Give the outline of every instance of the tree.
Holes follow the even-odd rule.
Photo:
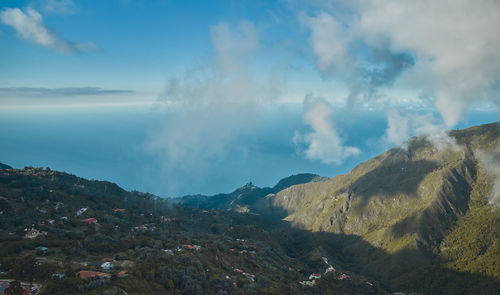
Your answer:
[[[22,295],[23,293],[23,289],[20,282],[18,281],[13,281],[12,283],[11,281],[9,288],[6,289],[5,292],[6,295]]]
[[[31,284],[35,275],[37,271],[37,262],[35,257],[31,255],[17,259],[12,270],[12,275],[17,279],[28,279],[30,283]]]

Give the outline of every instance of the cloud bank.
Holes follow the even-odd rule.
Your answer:
[[[337,132],[334,123],[334,112],[332,107],[326,100],[319,98],[315,98],[311,95],[307,95],[304,100],[304,120],[312,129],[311,133],[301,134],[297,132],[294,138],[294,143],[299,146],[305,143],[307,147],[305,150],[305,154],[308,159],[321,161],[322,163],[329,164],[333,163],[338,164],[342,163],[345,158],[360,154],[360,150],[355,147],[345,146],[342,139]]]
[[[4,24],[12,27],[20,38],[31,43],[35,44],[61,52],[81,52],[95,50],[96,48],[95,44],[90,42],[86,44],[70,42],[60,37],[46,26],[40,13],[31,7],[27,7],[24,12],[18,8],[5,8],[0,13],[0,21]]]
[[[500,83],[500,41],[497,30],[500,25],[500,2],[493,0],[470,1],[464,0],[450,1],[371,0],[361,1],[342,2],[348,8],[342,14],[328,6],[324,7],[326,11],[312,16],[301,16],[302,23],[311,31],[310,44],[313,51],[316,56],[318,69],[324,75],[331,75],[345,79],[352,91],[348,98],[352,105],[363,99],[372,99],[377,97],[381,88],[392,85],[399,78],[404,81],[405,86],[424,93],[434,99],[434,104],[448,127],[453,126],[459,121],[463,113],[474,103],[489,101],[499,104],[498,90]]]

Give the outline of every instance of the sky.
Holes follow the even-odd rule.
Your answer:
[[[0,136],[4,139],[0,149],[0,161],[21,168],[25,166],[47,166],[89,178],[110,180],[126,188],[151,192],[166,198],[186,194],[227,192],[249,181],[261,186],[272,186],[282,177],[301,172],[310,172],[332,177],[390,148],[401,145],[409,136],[427,134],[438,145],[450,143],[442,131],[496,121],[500,119],[500,40],[496,31],[500,24],[500,3],[495,0],[465,1],[380,1],[374,0],[356,1],[168,1],[118,0],[102,1],[46,0],[15,1],[1,0],[0,6]]]

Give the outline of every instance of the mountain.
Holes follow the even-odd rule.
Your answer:
[[[294,185],[327,180],[328,178],[309,173],[304,173],[302,174],[293,175],[280,180],[273,188],[261,188],[253,185],[251,182],[241,187],[230,193],[226,194],[223,193],[211,196],[199,195],[192,195],[184,196],[175,200],[181,205],[199,208],[207,210],[212,209],[217,209],[234,210],[240,212],[250,212],[263,214],[269,211],[267,206],[262,207],[260,201],[266,196],[272,193],[276,193],[286,188]]]
[[[303,174],[298,174],[287,177],[280,180],[272,189],[274,193],[276,193],[282,190],[292,186],[294,185],[307,183],[312,182],[316,182],[325,181],[329,178],[309,173],[301,173]]]
[[[0,164],[0,170],[5,169],[13,169],[11,166],[1,163]]]
[[[500,280],[499,252],[500,248],[500,219],[499,208],[488,203],[488,196],[492,194],[493,180],[486,168],[488,164],[480,160],[483,153],[492,153],[499,144],[500,127],[498,122],[460,130],[455,130],[436,138],[414,137],[402,146],[388,151],[355,167],[352,171],[323,182],[309,183],[293,186],[266,197],[269,204],[286,212],[284,218],[296,227],[308,230],[360,236],[375,247],[394,254],[415,251],[415,261],[401,265],[387,265],[385,261],[369,261],[366,268],[386,275],[388,280],[397,271],[407,272],[417,265],[424,266],[441,259],[450,269],[485,274]],[[377,264],[382,270],[377,271]]]

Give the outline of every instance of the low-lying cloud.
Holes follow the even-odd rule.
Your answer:
[[[204,181],[196,175],[203,175],[212,163],[222,160],[230,153],[238,153],[245,154],[247,148],[236,145],[238,137],[250,133],[257,107],[272,103],[280,93],[281,78],[272,74],[257,75],[253,73],[252,62],[261,47],[258,31],[251,22],[242,21],[235,25],[220,23],[212,26],[210,30],[211,41],[215,54],[209,62],[190,69],[183,75],[170,77],[164,90],[159,97],[159,108],[165,111],[166,118],[162,127],[152,133],[146,145],[147,150],[159,156],[163,164],[165,174],[171,181],[167,184],[175,186],[176,177],[188,177],[194,181]]]
[[[321,98],[316,98],[311,95],[307,95],[304,100],[304,122],[311,127],[312,131],[305,134],[296,133],[294,139],[294,143],[298,146],[305,144],[306,148],[304,152],[307,158],[313,160],[318,160],[326,164],[332,164],[330,163],[340,164],[348,157],[360,154],[359,148],[344,145],[343,139],[339,135],[335,127],[334,118],[334,111],[332,106],[325,100]]]
[[[449,148],[456,151],[460,150],[454,139],[447,134],[447,126],[441,122],[431,114],[413,114],[393,109],[392,109],[387,112],[387,124],[388,126],[382,140],[383,144],[390,147],[393,146],[398,146],[405,149],[407,149],[406,142],[410,136],[423,136],[439,151]]]
[[[66,40],[59,36],[45,25],[41,14],[31,7],[27,7],[24,12],[18,8],[5,8],[0,13],[0,21],[4,24],[12,27],[20,38],[31,43],[35,44],[61,52],[81,52],[95,50],[96,46],[92,42],[84,43],[76,43]]]
[[[492,191],[488,197],[490,204],[500,207],[500,141],[495,150],[491,152],[479,151],[477,154],[480,161],[483,166],[493,179],[493,186]]]
[[[5,87],[0,89],[0,98],[23,97],[49,98],[58,97],[88,96],[118,94],[131,94],[136,92],[132,90],[114,89],[104,89],[96,87],[73,87],[53,88],[31,87]]]

